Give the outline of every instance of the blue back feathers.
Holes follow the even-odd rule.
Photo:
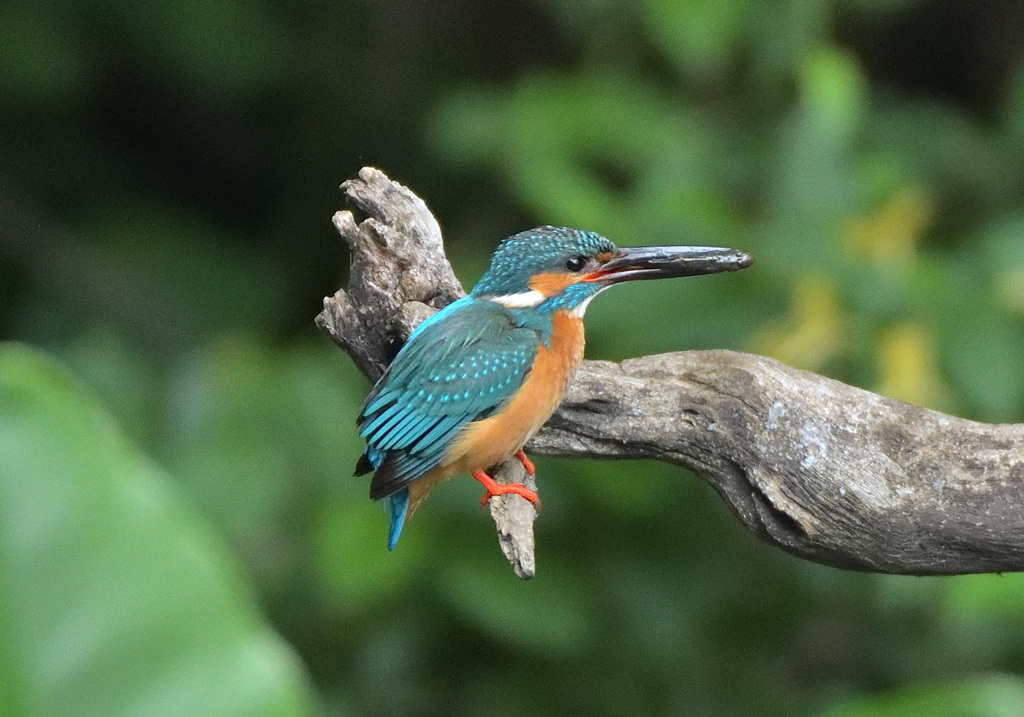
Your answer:
[[[467,296],[442,310],[416,330],[368,397],[358,421],[367,444],[366,456],[376,471],[370,486],[372,499],[387,497],[440,464],[452,439],[468,423],[496,413],[519,390],[534,360],[540,342],[536,331],[514,326],[504,306]]]

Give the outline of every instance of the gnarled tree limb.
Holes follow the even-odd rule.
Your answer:
[[[843,568],[920,575],[1024,570],[1024,424],[992,425],[973,422],[890,399],[761,357],[725,351],[694,351],[643,357],[622,362],[584,361],[558,410],[526,449],[548,455],[615,458],[655,458],[687,467],[711,483],[745,525],[765,540],[803,558]],[[334,221],[354,252],[351,290],[326,299],[318,321],[372,378],[378,376],[396,345],[430,309],[415,302],[442,305],[462,294],[443,254],[438,227],[421,201],[378,171],[364,168],[359,180],[344,184],[348,196],[372,218],[357,226],[349,213],[340,211]],[[507,557],[521,577],[533,575],[533,505],[515,495],[491,503]],[[371,264],[391,277],[385,285],[365,268]],[[518,481],[522,474],[517,461],[508,466]]]

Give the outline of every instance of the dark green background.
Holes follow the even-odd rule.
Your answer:
[[[502,560],[473,482],[462,478],[438,490],[410,524],[396,553],[385,551],[386,518],[350,473],[360,448],[352,421],[369,384],[311,323],[323,297],[344,283],[347,259],[329,219],[343,204],[337,184],[373,164],[421,194],[440,220],[457,273],[472,285],[500,237],[544,222],[594,229],[623,244],[713,243],[751,250],[758,264],[742,274],[620,287],[588,311],[588,356],[605,359],[703,346],[753,351],[900,398],[985,421],[1024,421],[1024,6],[1014,0],[639,0],[381,2],[38,0],[0,5],[0,335],[15,342],[0,347],[0,715],[605,714],[903,716],[1024,714],[1024,579],[1017,575],[925,579],[852,574],[803,562],[756,542],[696,477],[663,464],[538,460],[545,510],[538,523],[539,577],[520,583]]]

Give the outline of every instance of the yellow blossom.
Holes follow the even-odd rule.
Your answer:
[[[872,213],[852,219],[844,232],[844,246],[851,255],[864,260],[874,266],[885,269],[905,266],[912,261],[922,237],[932,218],[933,210],[931,200],[923,189],[907,186],[895,194],[888,202]]]
[[[913,322],[904,322],[890,326],[883,332],[878,345],[877,358],[879,373],[879,383],[875,390],[881,394],[907,402],[934,408],[948,408],[950,401],[950,391],[943,380],[940,372],[932,335],[925,327]]]
[[[764,328],[751,339],[752,350],[798,368],[818,371],[829,361],[841,353],[845,346],[845,321],[842,308],[833,283],[823,276],[807,276],[799,279],[794,288],[791,304],[790,316],[781,323]]]

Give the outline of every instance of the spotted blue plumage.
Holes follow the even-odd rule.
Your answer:
[[[614,243],[597,233],[569,228],[543,226],[511,236],[502,241],[492,258],[489,269],[473,289],[472,296],[496,296],[509,295],[528,290],[531,278],[540,273],[565,271],[564,261],[568,253],[577,253],[583,256],[592,257],[604,252],[616,252],[617,248]],[[588,287],[596,291],[598,287]]]

